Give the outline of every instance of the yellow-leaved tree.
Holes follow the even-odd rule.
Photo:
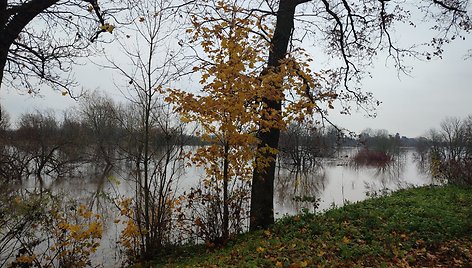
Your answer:
[[[201,129],[201,138],[210,145],[198,148],[189,158],[196,166],[204,168],[206,175],[200,188],[192,189],[188,195],[188,207],[194,208],[192,222],[197,225],[199,236],[209,242],[225,240],[234,232],[240,231],[247,211],[248,190],[257,140],[254,134],[258,130],[256,122],[260,107],[255,97],[260,85],[259,75],[263,56],[260,51],[267,45],[264,41],[250,34],[250,26],[255,22],[250,18],[240,18],[237,7],[229,7],[220,2],[217,8],[227,15],[224,19],[209,23],[203,23],[194,15],[193,20],[193,28],[187,31],[193,34],[192,43],[201,45],[207,59],[193,69],[201,73],[202,90],[198,95],[179,90],[171,90],[167,101],[175,104],[184,121],[198,123]]]
[[[191,42],[200,46],[205,55],[200,57],[200,64],[192,69],[196,72],[200,72],[202,89],[197,94],[171,88],[166,101],[173,103],[185,122],[197,122],[201,129],[200,137],[210,145],[197,149],[189,158],[197,167],[203,167],[206,174],[201,183],[200,187],[194,188],[188,193],[185,207],[194,209],[190,221],[198,226],[197,234],[208,242],[224,242],[231,234],[241,231],[248,224],[243,222],[247,217],[251,181],[254,169],[261,169],[275,158],[277,150],[268,146],[260,146],[258,136],[272,128],[284,129],[289,121],[296,120],[303,121],[317,109],[315,101],[322,98],[332,102],[337,96],[329,92],[313,94],[313,89],[317,88],[316,75],[309,70],[308,65],[310,58],[301,50],[295,50],[289,54],[277,70],[265,67],[267,46],[272,34],[263,17],[254,15],[243,8],[220,1],[216,7],[218,17],[199,17],[195,14],[192,19],[193,27],[187,31],[192,35]],[[286,104],[283,110],[272,109],[264,104],[264,98]]]

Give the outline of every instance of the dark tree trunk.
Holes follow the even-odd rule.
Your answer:
[[[12,7],[8,7],[7,0],[0,0],[0,89],[3,78],[4,70],[7,60],[8,50],[20,33],[26,26],[30,22],[38,15],[58,2],[58,0],[33,0],[17,6]]]
[[[253,173],[251,200],[250,223],[250,230],[263,229],[274,223],[274,208],[273,204],[274,184],[276,164],[276,154],[263,150],[259,157],[270,160],[268,165],[263,168],[257,168],[258,159],[256,157],[256,167]],[[271,45],[267,67],[268,70],[277,71],[280,65],[281,60],[285,58],[294,25],[294,16],[296,6],[310,0],[280,0],[274,35],[271,41]],[[277,150],[280,134],[280,129],[276,127],[272,127],[267,131],[260,131],[258,136],[260,143],[258,146],[258,151],[268,146]],[[269,111],[276,111],[281,117],[282,103],[280,99],[265,96],[262,101],[266,106]],[[281,96],[284,91],[280,88],[274,87],[274,92],[270,96]]]
[[[8,53],[8,47],[4,46],[2,42],[0,40],[0,89],[2,84],[3,79],[3,75],[7,59]],[[0,39],[2,38],[2,34],[0,31]]]
[[[5,31],[7,19],[7,10],[6,12],[7,4],[7,0],[0,0],[0,89],[1,87],[1,83],[3,79],[3,74],[7,59],[8,51],[10,45],[8,44]]]

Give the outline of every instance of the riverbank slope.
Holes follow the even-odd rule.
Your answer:
[[[235,239],[223,248],[208,248],[201,246],[173,248],[172,254],[161,257],[150,265],[154,267],[357,267],[410,267],[472,267],[472,187],[429,186],[398,191],[386,196],[377,197],[361,202],[334,209],[318,214],[304,214],[279,220],[271,229],[245,234]]]

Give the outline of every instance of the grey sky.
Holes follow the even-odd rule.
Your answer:
[[[387,67],[379,61],[375,66],[372,79],[365,79],[364,88],[369,89],[373,92],[376,98],[382,102],[377,111],[378,116],[374,118],[367,118],[361,113],[354,113],[350,116],[334,116],[335,122],[353,131],[359,132],[368,127],[375,129],[386,129],[391,133],[398,132],[402,135],[413,137],[425,135],[428,129],[438,127],[441,120],[449,116],[463,118],[472,113],[472,59],[464,59],[465,54],[472,45],[470,41],[466,41],[448,46],[443,59],[428,61],[421,61],[415,60],[410,62],[414,68],[410,76],[402,75],[398,79],[395,67]]]

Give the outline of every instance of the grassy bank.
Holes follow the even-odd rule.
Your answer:
[[[399,191],[388,196],[375,198],[317,215],[308,214],[283,219],[276,223],[271,229],[242,235],[223,248],[210,249],[199,246],[175,249],[171,255],[159,258],[152,266],[181,267],[353,267],[393,267],[423,266],[430,267],[472,267],[472,188],[460,188],[452,186],[444,187],[424,187]]]

